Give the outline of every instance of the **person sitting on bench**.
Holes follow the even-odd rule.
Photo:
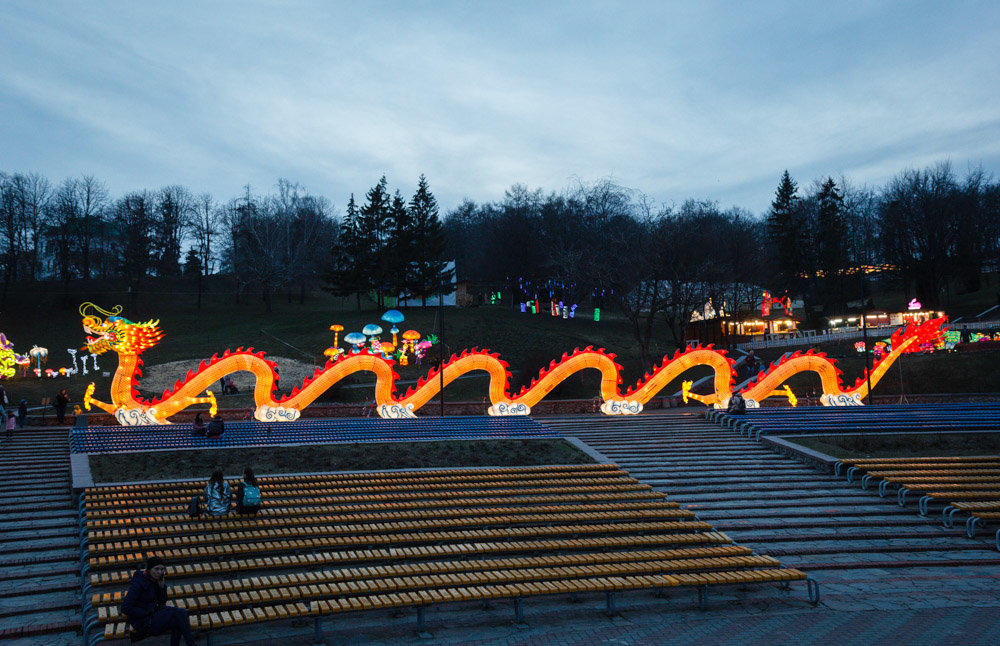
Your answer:
[[[200,436],[205,436],[207,431],[206,430],[206,426],[203,420],[201,411],[198,411],[194,419],[192,429],[193,435]]]
[[[222,436],[225,430],[223,419],[220,414],[216,414],[208,424],[206,437],[213,438]]]
[[[742,395],[738,392],[735,392],[732,396],[729,401],[727,408],[727,413],[738,415],[746,414],[746,402]]]
[[[165,578],[166,568],[162,558],[152,555],[147,559],[145,569],[136,571],[121,605],[121,610],[134,630],[132,640],[137,641],[146,637],[163,634],[169,631],[171,635],[171,646],[179,646],[182,636],[187,646],[194,646],[196,643],[191,630],[186,609],[166,605],[167,595]]]
[[[246,467],[244,473],[244,479],[239,485],[237,490],[236,505],[236,511],[240,514],[244,514],[255,515],[260,510],[261,504],[261,496],[259,487],[251,467]]]
[[[225,480],[221,469],[215,469],[204,489],[204,495],[206,502],[206,508],[209,514],[213,516],[223,516],[229,513],[232,500],[232,495],[230,485]]]

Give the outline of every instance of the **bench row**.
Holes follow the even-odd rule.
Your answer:
[[[494,584],[464,587],[445,587],[406,591],[386,591],[374,594],[305,601],[293,601],[272,605],[199,612],[189,615],[191,627],[197,630],[211,630],[236,625],[310,616],[315,617],[346,612],[387,608],[418,607],[418,625],[423,628],[423,608],[435,604],[503,599],[515,599],[515,617],[518,622],[524,620],[520,600],[545,595],[608,592],[608,612],[614,614],[614,593],[640,589],[656,589],[683,586],[697,586],[702,589],[712,585],[727,585],[808,580],[810,602],[819,603],[818,586],[801,571],[792,569],[771,569],[726,573],[700,573],[665,575],[642,575]],[[104,632],[105,639],[125,639],[129,633],[126,623],[109,619]],[[699,589],[699,601],[703,607],[706,592]],[[317,622],[316,637],[322,642],[321,626]]]

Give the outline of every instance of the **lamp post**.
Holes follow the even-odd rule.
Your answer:
[[[439,296],[439,333],[440,355],[439,381],[440,387],[440,413],[441,417],[445,417],[444,379],[443,375],[445,363],[445,347],[443,329],[443,313],[444,283],[442,279],[440,283]]]
[[[865,310],[865,304],[866,300],[864,278],[864,267],[859,268],[859,275],[861,278],[861,310],[863,337],[865,349],[864,353],[867,382],[867,392],[868,406],[872,405],[872,394],[871,373],[872,367],[869,354],[869,342],[867,324],[867,316]]]

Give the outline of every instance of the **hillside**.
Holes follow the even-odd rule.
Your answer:
[[[158,319],[165,335],[160,344],[144,353],[143,394],[155,396],[211,355],[241,346],[262,350],[279,363],[282,388],[288,391],[326,361],[322,351],[334,342],[329,326],[339,322],[348,332],[378,321],[383,310],[368,301],[359,313],[353,299],[338,299],[322,292],[311,292],[301,304],[297,298],[275,298],[273,312],[267,313],[259,300],[238,304],[224,283],[212,283],[199,310],[192,286],[176,281],[150,285],[136,300],[135,310],[124,309],[122,315],[134,321]],[[505,305],[470,308],[445,308],[442,334],[437,309],[405,308],[403,328],[441,336],[449,354],[476,347],[489,348],[509,363],[512,371],[511,390],[516,391],[551,361],[588,344],[617,354],[623,369],[623,386],[634,383],[643,375],[636,346],[627,323],[606,310],[596,323],[590,311],[581,309],[575,320],[523,314]],[[80,302],[90,300],[106,308],[129,303],[127,291],[95,290],[66,293],[37,288],[10,291],[5,311],[0,312],[0,328],[23,354],[35,344],[49,349],[48,368],[71,366],[67,348],[80,348],[85,342],[78,311]],[[1000,372],[994,369],[1000,353],[993,352],[905,357],[902,368],[905,392],[1000,392]],[[89,374],[56,379],[17,378],[5,384],[14,399],[25,397],[32,405],[66,387],[73,401],[79,401],[87,384],[94,379],[98,397],[106,398],[116,360],[111,354],[98,357],[99,373],[96,377],[88,360]],[[589,398],[598,393],[598,376],[595,370],[576,374],[549,396]],[[841,359],[845,382],[852,383],[862,370],[862,359],[847,345],[819,348]],[[448,399],[480,400],[486,395],[486,380],[473,378],[448,386]],[[346,383],[334,387],[322,398],[331,401],[356,401],[370,399],[371,389]],[[898,394],[899,373],[895,367],[876,389],[876,394]],[[430,361],[421,366],[396,367],[403,383],[428,374]],[[655,357],[674,352],[674,348],[661,333],[652,350]],[[816,385],[808,375],[791,382],[795,391],[805,393]],[[249,405],[248,395],[227,398],[225,407]],[[783,351],[760,354],[767,362],[776,359]],[[685,378],[707,375],[707,369],[694,369]],[[666,395],[679,390],[679,382],[663,390]],[[249,387],[251,382],[236,375],[237,385]],[[366,381],[363,377],[353,378],[355,385]]]

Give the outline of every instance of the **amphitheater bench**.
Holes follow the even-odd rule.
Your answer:
[[[84,539],[85,605],[96,610],[96,621],[107,640],[128,638],[128,629],[118,609],[131,574],[153,552],[170,563],[170,602],[188,611],[192,628],[208,633],[228,626],[304,617],[314,618],[317,640],[321,640],[323,616],[381,608],[414,607],[422,630],[425,608],[434,604],[501,599],[512,601],[518,622],[523,618],[522,600],[543,595],[605,593],[608,612],[614,615],[617,592],[685,586],[697,588],[699,605],[704,607],[711,586],[805,580],[810,602],[819,602],[818,584],[799,570],[782,568],[778,561],[733,544],[729,537],[611,464],[590,466],[261,477],[265,506],[257,516],[197,519],[186,518],[178,507],[201,487],[193,481],[91,488],[81,496],[80,521]]]

